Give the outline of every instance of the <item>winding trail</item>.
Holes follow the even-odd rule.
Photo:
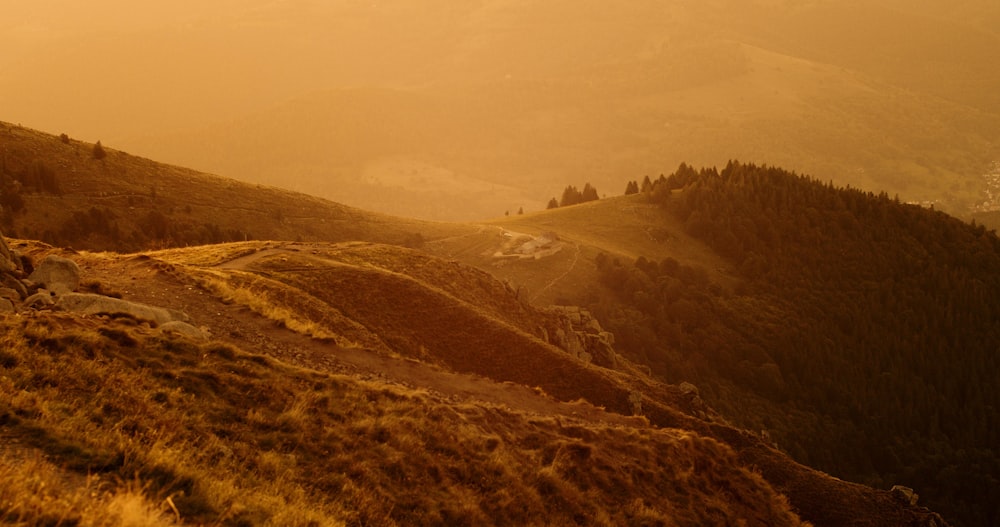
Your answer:
[[[629,426],[647,426],[644,420],[609,412],[584,401],[566,403],[541,395],[531,388],[508,382],[498,382],[477,375],[448,371],[437,366],[410,359],[395,357],[360,348],[349,348],[315,340],[282,327],[242,305],[224,302],[198,287],[182,268],[177,272],[163,272],[157,260],[142,260],[122,256],[113,258],[101,257],[81,258],[85,277],[125,289],[121,291],[126,299],[180,310],[190,315],[194,324],[206,328],[215,340],[229,343],[248,351],[269,355],[283,362],[310,369],[400,385],[415,389],[423,389],[446,401],[479,402],[537,414]],[[218,269],[247,270],[255,260],[277,254],[293,254],[304,248],[330,250],[337,246],[329,244],[305,244],[289,243],[233,259],[214,266]]]
[[[539,290],[531,297],[530,301],[535,302],[544,292],[553,287],[568,276],[576,267],[580,257],[581,251],[579,244],[573,243],[574,251],[574,256],[572,261],[565,271],[563,273],[552,280]]]

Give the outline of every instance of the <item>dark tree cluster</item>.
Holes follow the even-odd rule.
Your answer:
[[[634,180],[627,183],[625,195],[639,194],[640,192],[644,193],[648,193],[652,191],[653,187],[653,181],[646,175],[640,187],[639,182]],[[664,176],[660,175],[661,179],[664,179]]]
[[[249,238],[249,234],[233,229],[225,229],[213,223],[203,223],[175,218],[169,213],[155,209],[139,214],[132,223],[122,218],[112,210],[105,207],[92,207],[86,211],[74,211],[53,231],[46,231],[37,235],[41,240],[54,245],[95,247],[100,249],[126,252],[150,249],[242,241]]]
[[[599,199],[598,190],[589,183],[586,183],[582,191],[571,185],[567,186],[563,191],[561,199],[557,201],[553,196],[548,203],[547,209],[551,209],[575,205],[591,201],[595,201]]]
[[[37,160],[9,174],[5,157],[0,170],[0,208],[3,214],[3,222],[8,227],[12,226],[14,214],[24,211],[26,206],[23,194],[34,192],[43,192],[57,195],[61,194],[58,178],[55,171],[43,161]]]
[[[683,164],[672,176],[652,182],[651,196],[682,223],[689,234],[703,241],[728,260],[740,283],[732,292],[710,282],[707,271],[684,267],[673,260],[624,262],[599,258],[600,279],[621,301],[616,305],[593,306],[622,341],[622,348],[648,361],[669,379],[694,381],[719,406],[767,427],[780,446],[802,461],[845,478],[884,487],[897,483],[914,487],[929,506],[944,513],[957,525],[1000,525],[1000,387],[1000,238],[985,229],[928,209],[900,203],[886,195],[841,188],[782,170],[733,162],[721,170],[696,170]]]
[[[21,183],[23,191],[43,192],[56,195],[62,194],[56,173],[52,168],[42,161],[36,160],[21,171],[14,178]]]

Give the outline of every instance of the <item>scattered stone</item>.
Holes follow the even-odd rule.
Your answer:
[[[9,274],[3,274],[0,282],[4,287],[12,289],[16,291],[19,297],[17,300],[25,300],[29,295],[29,289],[24,283],[13,276]]]
[[[55,299],[52,292],[44,289],[40,289],[34,294],[25,299],[24,306],[29,308],[38,310],[43,309],[47,309],[53,307],[55,303]]]
[[[78,293],[68,293],[60,296],[55,307],[68,311],[86,314],[96,314],[101,313],[114,314],[123,313],[139,319],[148,320],[160,325],[175,321],[185,322],[188,316],[180,312],[163,308],[94,294]]]
[[[14,260],[10,249],[3,237],[2,233],[0,233],[0,273],[13,272],[17,270],[16,262]]]
[[[18,291],[12,288],[6,287],[0,287],[0,298],[8,300],[12,302],[19,302],[23,300]]]
[[[58,294],[70,293],[76,290],[80,282],[80,267],[72,260],[49,254],[28,278],[34,282]]]

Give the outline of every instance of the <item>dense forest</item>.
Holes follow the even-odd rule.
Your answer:
[[[886,488],[896,483],[911,486],[921,495],[921,503],[940,511],[956,525],[1000,525],[1000,391],[996,382],[1000,374],[1000,240],[993,232],[929,209],[903,204],[890,197],[827,184],[775,168],[731,163],[723,171],[682,166],[673,174],[643,186],[642,196],[657,203],[682,222],[686,231],[729,260],[737,285],[725,287],[710,280],[710,271],[673,260],[624,262],[604,255],[597,260],[602,284],[612,290],[615,302],[596,300],[591,307],[617,336],[623,350],[643,360],[672,382],[694,381],[708,400],[736,423],[762,432],[799,460],[843,478]]]

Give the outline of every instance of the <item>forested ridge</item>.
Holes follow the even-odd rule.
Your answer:
[[[884,488],[897,484],[912,486],[921,496],[921,503],[941,512],[956,525],[1000,525],[1000,389],[996,386],[1000,373],[1000,241],[994,233],[934,210],[903,204],[887,195],[834,186],[776,168],[732,163],[720,171],[682,166],[670,177],[661,177],[642,193],[682,221],[686,231],[726,258],[739,283],[731,289],[711,282],[709,271],[673,260],[624,262],[610,257],[597,258],[602,283],[614,292],[615,302],[595,300],[592,307],[619,338],[621,349],[644,360],[671,382],[694,381],[705,397],[738,424],[762,431],[799,460],[840,477]]]

